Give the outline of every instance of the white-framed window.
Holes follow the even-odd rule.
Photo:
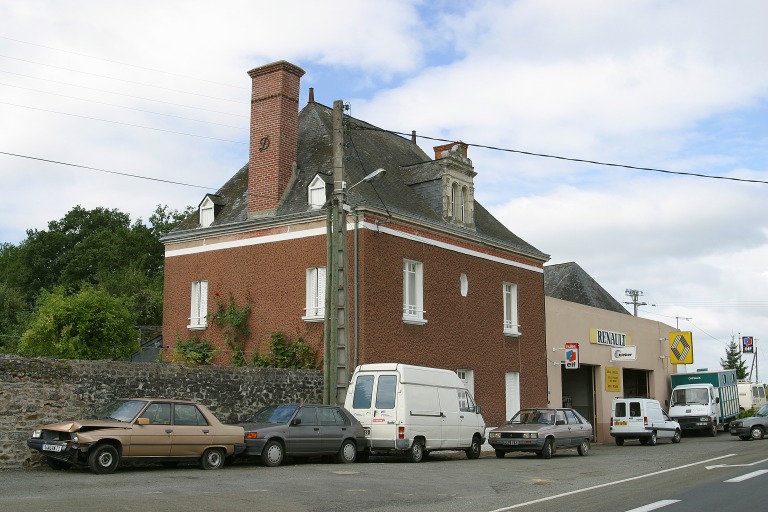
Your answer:
[[[503,283],[503,301],[504,315],[503,334],[511,336],[519,336],[520,334],[518,318],[518,288],[516,284],[510,283]]]
[[[404,259],[403,272],[403,321],[407,323],[418,324],[423,324],[427,322],[424,318],[423,301],[423,264],[420,262]]]
[[[188,329],[205,329],[207,326],[207,319],[208,281],[193,281],[191,288],[191,308]]]
[[[200,206],[199,211],[199,222],[202,227],[207,227],[211,225],[214,219],[214,204],[210,198],[206,197]]]
[[[326,271],[326,267],[319,267],[317,268],[309,268],[306,272],[306,304],[305,313],[302,319],[309,322],[316,322],[325,320]]]
[[[326,183],[318,174],[311,182],[308,188],[308,203],[312,209],[320,209],[326,203]]]
[[[474,395],[474,374],[473,370],[469,369],[458,369],[456,372],[458,376],[464,385],[471,395]]]

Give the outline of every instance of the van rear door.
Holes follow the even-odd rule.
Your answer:
[[[397,436],[397,411],[396,404],[398,377],[396,373],[359,373],[353,383],[354,393],[351,406],[351,411],[364,427],[366,435],[372,442],[372,447],[394,448],[394,441]]]

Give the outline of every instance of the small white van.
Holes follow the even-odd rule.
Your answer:
[[[393,363],[359,365],[354,371],[345,401],[345,408],[353,414],[364,427],[366,436],[371,440],[371,453],[403,453],[410,462],[419,462],[432,451],[443,450],[463,450],[470,459],[478,458],[485,439],[485,423],[478,407],[456,373],[447,370]]]
[[[671,419],[661,407],[657,400],[645,398],[619,398],[613,400],[611,407],[612,413],[610,425],[610,433],[618,446],[623,446],[625,439],[638,439],[641,444],[653,446],[657,444],[657,439],[669,439],[674,443],[679,443],[681,439],[681,428],[678,422]]]
[[[746,382],[738,382],[739,404],[740,410],[758,409],[767,403],[765,389],[764,385],[760,383]]]

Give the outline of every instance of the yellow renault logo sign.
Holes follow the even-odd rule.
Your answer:
[[[692,332],[670,332],[669,338],[670,342],[670,362],[673,364],[693,364],[693,353]]]

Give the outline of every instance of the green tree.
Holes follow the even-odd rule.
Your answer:
[[[39,297],[28,328],[22,335],[18,349],[20,354],[28,356],[51,356],[74,359],[119,359],[127,357],[138,348],[137,335],[135,328],[135,315],[121,299],[113,296],[103,290],[87,286],[73,294],[66,294],[63,288],[57,288],[51,292],[43,292]]]
[[[747,375],[747,369],[746,364],[743,360],[737,343],[732,339],[726,349],[726,355],[725,359],[720,358],[720,363],[723,370],[736,370],[736,377],[740,380],[746,379]]]
[[[25,326],[29,312],[25,303],[18,290],[12,288],[4,283],[0,282],[0,353],[4,352],[11,353],[15,352],[17,345]]]
[[[161,325],[162,317],[164,247],[160,239],[191,212],[191,207],[181,212],[159,205],[149,217],[150,225],[146,225],[140,218],[132,224],[129,215],[114,209],[96,208],[89,211],[77,205],[61,219],[49,222],[47,230],[28,230],[26,239],[17,246],[10,244],[0,244],[0,281],[16,291],[30,309],[41,290],[50,291],[60,285],[72,292],[93,285],[107,290],[110,294],[124,298],[133,311],[137,312],[137,322],[142,325]],[[0,330],[0,335],[8,334]]]

